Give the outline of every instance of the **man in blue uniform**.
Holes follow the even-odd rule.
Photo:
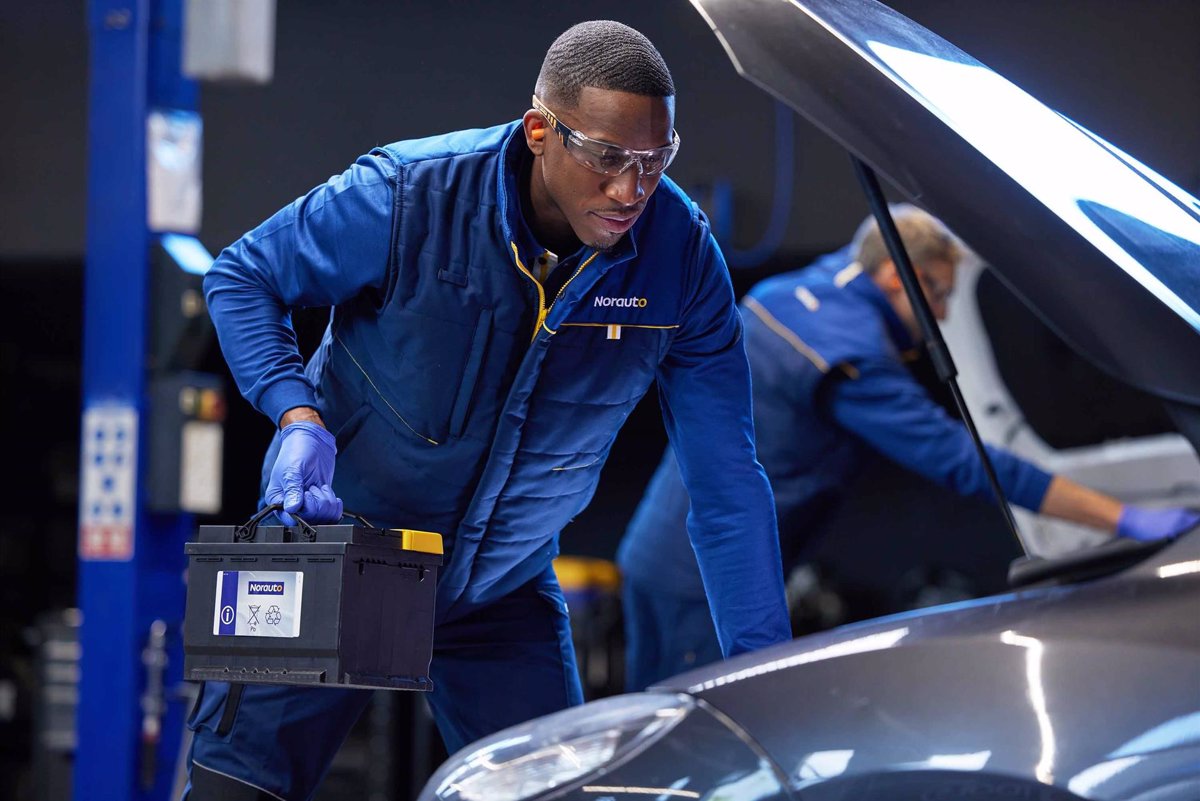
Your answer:
[[[227,361],[245,397],[280,427],[264,464],[264,499],[312,521],[336,520],[344,505],[378,524],[444,531],[448,560],[438,588],[430,705],[450,751],[508,725],[582,701],[565,606],[551,568],[559,532],[589,501],[618,429],[656,378],[665,422],[695,504],[693,525],[698,557],[713,604],[723,653],[740,653],[789,638],[771,490],[755,455],[742,325],[722,256],[699,209],[663,174],[678,150],[671,76],[656,49],[640,33],[615,22],[590,22],[573,27],[553,42],[538,77],[531,109],[511,124],[377,147],[344,172],[282,210],[221,253],[206,280],[206,295]],[[192,798],[309,798],[370,694],[365,691],[208,683],[193,713]],[[326,337],[305,367],[297,350],[289,308],[332,306]]]
[[[872,450],[962,495],[992,498],[985,473],[966,428],[939,408],[905,369],[902,358],[919,343],[920,331],[912,308],[874,220],[868,219],[848,246],[799,271],[772,277],[753,287],[741,303],[753,381],[753,408],[759,455],[772,483],[785,554],[793,555],[839,499],[841,491]],[[617,561],[623,571],[629,689],[636,689],[721,657],[699,572],[688,543],[689,492],[681,481],[674,455],[666,453],[622,541]],[[1045,471],[1000,449],[988,449],[1008,499],[1025,508],[1142,540],[1174,535],[1198,523],[1198,515],[1183,509],[1146,509],[1128,505]],[[892,212],[936,319],[945,319],[961,246],[940,221],[912,206],[899,205]]]

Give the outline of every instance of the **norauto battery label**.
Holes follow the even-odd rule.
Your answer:
[[[299,637],[302,605],[303,572],[218,571],[216,581],[216,596],[213,635],[284,637]]]

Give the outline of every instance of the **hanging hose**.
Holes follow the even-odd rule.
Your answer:
[[[730,244],[723,248],[728,264],[734,269],[748,269],[760,266],[777,251],[785,239],[791,215],[795,170],[794,111],[782,102],[775,101],[775,157],[773,203],[767,227],[759,242],[747,249],[739,250]],[[731,223],[726,227],[732,240],[732,202],[725,211]]]

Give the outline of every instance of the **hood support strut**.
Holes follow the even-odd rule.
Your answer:
[[[924,341],[939,379],[949,387],[956,405],[977,449],[994,495],[1006,523],[1024,554],[1029,555],[1030,551],[1017,526],[993,465],[960,390],[957,380],[957,371],[950,353],[918,281],[915,271],[893,220],[877,177],[873,170],[856,156],[851,155],[856,173],[904,287],[923,335]]]

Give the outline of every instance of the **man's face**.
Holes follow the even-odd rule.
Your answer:
[[[637,220],[662,177],[642,174],[636,164],[616,176],[600,174],[578,162],[567,150],[564,142],[539,112],[531,110],[524,117],[526,140],[535,157],[530,188],[534,233],[548,245],[574,237],[587,246],[606,251],[616,245]],[[567,126],[593,139],[631,150],[652,150],[672,142],[674,98],[656,98],[585,86],[574,109],[555,108],[552,100],[546,99],[546,106]],[[540,128],[546,132],[539,139],[532,133]]]
[[[955,285],[956,275],[956,267],[951,261],[935,259],[914,266],[926,299],[935,318],[940,321],[945,320],[948,312],[948,302]],[[882,267],[889,271],[892,290],[887,292],[889,298],[898,315],[911,332],[919,336],[920,330],[915,313],[901,284],[893,263],[889,260]]]

